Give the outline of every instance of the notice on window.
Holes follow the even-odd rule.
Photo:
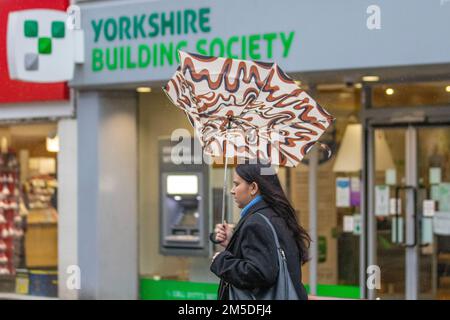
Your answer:
[[[431,188],[431,192],[430,190],[431,195],[431,199],[435,201],[439,201],[439,185],[432,185]]]
[[[385,173],[385,181],[386,185],[396,185],[396,170],[394,169],[387,169]]]
[[[389,187],[385,185],[377,185],[379,186],[375,186],[375,215],[378,216],[388,216],[389,214]]]
[[[440,182],[438,191],[439,205],[439,211],[446,212],[450,212],[450,183],[441,183]]]
[[[429,170],[429,180],[430,184],[437,184],[441,183],[441,168],[439,167],[431,167]]]
[[[434,216],[433,219],[433,228],[434,234],[447,236],[450,235],[450,212],[446,212],[436,211]]]
[[[350,207],[350,179],[348,178],[337,178],[336,181],[336,206],[339,207]]]
[[[433,217],[435,212],[435,201],[433,200],[424,200],[423,203],[423,215],[426,217]]]
[[[343,221],[343,231],[346,232],[353,233],[354,227],[354,217],[351,215],[345,215]]]

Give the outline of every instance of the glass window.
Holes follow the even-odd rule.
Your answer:
[[[56,297],[57,293],[58,244],[57,239],[58,221],[56,156],[59,149],[59,142],[56,133],[56,124],[39,124],[0,126],[0,140],[1,144],[0,157],[0,292]]]
[[[372,103],[374,108],[393,107],[400,107],[404,108],[416,106],[425,106],[446,105],[450,104],[450,81],[445,81],[443,82],[414,82],[387,84],[375,84],[373,87],[373,99]]]
[[[332,156],[328,159],[323,150],[319,151],[319,164],[317,172],[317,189],[318,263],[318,295],[324,295],[352,298],[359,298],[359,272],[360,192],[361,188],[360,183],[361,162],[356,160],[361,158],[360,144],[354,142],[361,141],[361,127],[358,121],[358,113],[360,109],[360,89],[343,85],[319,85],[313,97],[336,118],[335,123],[329,128],[320,141],[327,144],[332,151]],[[299,166],[291,170],[291,196],[294,204],[299,213],[300,222],[307,230],[309,226],[309,163],[311,154],[308,154]],[[339,152],[344,143],[344,135],[348,145],[353,143],[350,155],[345,151],[339,156]],[[309,264],[305,264],[303,271],[305,284],[309,283]],[[338,190],[338,183],[343,185],[342,191]],[[347,165],[337,165],[337,156],[340,162]]]

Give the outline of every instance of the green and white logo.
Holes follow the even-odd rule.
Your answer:
[[[35,9],[11,12],[8,18],[7,43],[9,72],[12,79],[36,82],[58,82],[73,79],[74,65],[81,59],[77,59],[77,52],[80,52],[80,48],[76,48],[76,41],[83,39],[76,35],[76,31],[67,27],[66,22],[68,18],[67,14],[63,11],[45,9]]]

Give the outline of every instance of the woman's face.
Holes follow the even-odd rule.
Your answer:
[[[231,193],[233,196],[234,200],[239,208],[243,208],[259,193],[257,184],[253,181],[250,185],[235,172],[234,171],[233,178],[233,187]]]

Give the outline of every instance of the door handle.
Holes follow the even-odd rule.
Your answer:
[[[423,218],[423,211],[421,216],[417,216],[416,220],[415,223],[416,221],[416,226],[415,231],[418,232],[419,224],[419,223],[423,222],[419,219],[422,218]],[[419,246],[422,247],[426,247],[430,245],[432,243],[421,243],[421,241],[419,241]],[[417,189],[423,189],[427,190],[426,189],[425,187],[419,187],[421,186],[417,187]]]
[[[414,247],[418,245],[418,236],[419,216],[417,213],[417,189],[421,187],[407,186],[396,186],[395,193],[395,205],[396,227],[395,225],[396,233],[396,243],[398,243],[404,247],[410,248]],[[399,243],[398,234],[399,236],[399,229],[398,220],[400,216],[398,209],[398,205],[397,201],[400,190],[406,190],[408,189],[413,190],[413,196],[414,210],[413,214],[414,222],[414,240],[412,244],[403,243]],[[419,247],[425,247],[431,244],[430,243],[419,243]]]
[[[396,186],[395,193],[395,205],[396,227],[395,225],[396,233],[396,243],[403,247],[410,248],[415,247],[417,244],[417,217],[418,219],[417,210],[416,200],[417,198],[417,187],[413,186]],[[413,205],[414,203],[413,210],[414,227],[413,238],[413,243],[409,244],[405,242],[404,243],[399,243],[399,239],[398,240],[399,230],[398,220],[400,217],[400,215],[398,211],[398,204],[397,200],[399,195],[399,190],[413,190]],[[405,237],[406,239],[406,234]]]

